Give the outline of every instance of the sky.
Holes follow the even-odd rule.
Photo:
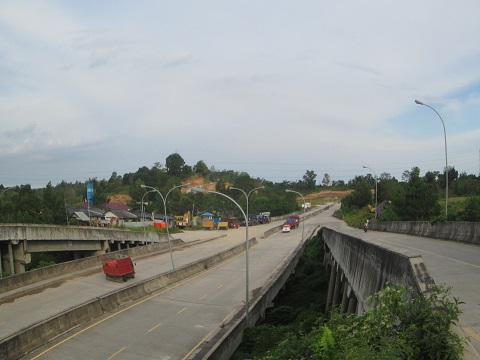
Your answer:
[[[347,182],[356,176],[389,174],[400,180],[403,172],[418,166],[422,172],[443,170],[447,162],[460,173],[480,174],[480,20],[480,1],[464,0],[459,4],[446,0],[402,1],[368,0],[320,1],[249,0],[209,1],[85,0],[0,0],[0,184],[7,186],[30,184],[33,188],[92,179],[109,179],[114,171],[120,176],[164,161],[170,154],[177,153],[192,167],[200,160],[217,170],[234,170],[273,182],[300,181],[307,171],[314,171],[320,184],[326,173],[333,180]],[[414,104],[417,99],[433,108]]]

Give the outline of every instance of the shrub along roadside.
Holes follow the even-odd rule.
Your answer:
[[[322,269],[323,245],[321,238],[317,235],[307,247],[303,258],[293,277],[287,284],[287,292],[275,300],[275,307],[267,313],[266,322],[244,332],[244,342],[231,359],[237,360],[246,358],[267,360],[298,359],[462,359],[464,341],[450,331],[450,326],[457,320],[460,313],[458,306],[461,302],[456,298],[451,296],[451,288],[444,285],[430,284],[430,291],[422,296],[411,297],[413,290],[400,285],[387,283],[383,290],[368,299],[372,309],[360,316],[341,314],[335,308],[330,314],[323,314],[326,283],[326,274],[313,276],[312,269]],[[310,298],[306,298],[316,283],[311,280],[316,276],[322,277],[323,296],[314,295]],[[303,287],[304,291],[297,296],[296,292]]]

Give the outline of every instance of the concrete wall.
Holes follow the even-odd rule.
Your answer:
[[[120,230],[111,228],[102,228],[75,226],[47,225],[25,224],[13,224],[6,225],[0,224],[0,241],[8,241],[25,240],[30,241],[53,240],[80,240],[103,241],[131,241],[136,242],[144,240],[148,242],[160,242],[159,233],[155,233],[147,232],[147,233],[124,230]]]
[[[480,222],[442,222],[431,225],[429,222],[401,221],[382,222],[371,222],[371,230],[392,232],[418,236],[422,236],[434,238],[468,243],[480,245]]]
[[[207,258],[146,280],[131,285],[122,289],[94,299],[35,324],[18,332],[3,340],[0,344],[0,358],[6,360],[19,358],[48,342],[76,326],[84,324],[104,314],[112,311],[124,304],[150,294],[174,283],[196,274],[220,263],[240,253],[245,251],[245,242],[232,248]],[[249,240],[250,247],[256,244],[256,238]]]
[[[92,274],[102,268],[102,261],[113,257],[125,255],[133,258],[137,258],[145,256],[151,256],[164,251],[168,251],[168,244],[165,240],[165,242],[146,245],[113,252],[106,254],[88,257],[76,260],[58,264],[26,272],[0,279],[0,293],[4,293],[12,290],[21,288],[32,284],[39,283],[45,280],[56,278],[60,281],[66,276],[72,276],[76,273],[91,270]],[[184,243],[180,240],[171,239],[171,245],[177,247]]]
[[[382,289],[387,281],[413,287],[416,291],[421,292],[427,290],[430,277],[421,256],[405,250],[365,241],[327,228],[323,228],[323,238],[325,242],[327,253],[333,260],[332,266],[336,267],[346,279],[358,301],[357,313],[361,314],[367,309],[366,300],[372,295]]]
[[[31,262],[30,253],[36,252],[59,251],[67,251],[86,255],[101,254],[109,251],[112,246],[114,251],[133,245],[137,246],[146,243],[159,243],[167,240],[165,233],[148,233],[114,229],[72,226],[23,224],[7,225],[0,225],[0,268],[13,274],[25,273],[25,265]]]

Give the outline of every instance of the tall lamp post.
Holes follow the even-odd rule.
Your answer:
[[[443,126],[444,133],[445,153],[445,164],[446,162],[445,169],[446,189],[446,198],[445,217],[447,220],[448,216],[448,173],[449,169],[448,169],[447,148],[447,141],[445,125],[443,120],[439,113],[432,107],[418,100],[414,100],[416,104],[421,105],[428,107],[434,111],[437,114],[441,121]]]
[[[287,192],[299,194],[298,195],[302,198],[303,202],[303,216],[302,233],[302,242],[304,241],[304,237],[305,223],[305,215],[306,205],[305,200],[302,194],[296,191],[286,189],[285,191]]]
[[[374,173],[375,177],[375,219],[377,219],[377,199],[378,199],[377,195],[378,191],[377,184],[377,176],[375,172],[372,168],[365,166],[362,167],[365,168],[369,169]]]
[[[170,189],[164,198],[162,195],[156,188],[142,184],[141,187],[143,188],[147,188],[157,192],[163,200],[165,217],[166,226],[167,234],[167,239],[169,247],[170,256],[171,258],[172,268],[175,269],[172,251],[171,246],[169,231],[169,225],[167,212],[166,201],[168,196],[172,190],[190,185],[190,183],[186,183],[174,187]]]
[[[249,327],[249,255],[248,222],[248,218],[247,216],[241,207],[234,199],[227,195],[220,192],[193,187],[192,186],[191,191],[195,193],[211,193],[220,195],[232,201],[240,210],[245,219],[246,229],[246,239],[245,243],[246,251],[246,294],[245,301],[246,309],[245,313],[246,319],[246,326]]]
[[[247,217],[246,222],[250,221],[249,220],[248,218],[249,212],[249,197],[251,194],[253,192],[260,189],[264,189],[265,187],[266,186],[263,186],[255,188],[248,192],[248,194],[242,189],[234,187],[229,187],[229,189],[239,190],[240,191],[245,195],[246,199],[246,213]],[[248,227],[246,227],[246,236],[248,240]]]
[[[155,190],[150,190],[146,192],[145,193],[142,197],[142,202],[141,200],[142,206],[141,212],[142,218],[142,220],[144,232],[144,244],[146,241],[146,232],[145,221],[144,204],[144,198],[147,194],[151,192],[155,192]]]

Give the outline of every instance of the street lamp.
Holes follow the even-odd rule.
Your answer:
[[[143,188],[147,188],[157,192],[161,197],[163,201],[164,207],[165,219],[167,234],[167,239],[169,247],[170,256],[171,258],[172,268],[175,270],[174,262],[173,257],[171,246],[169,231],[168,215],[167,214],[166,202],[167,198],[171,191],[177,188],[184,187],[190,185],[190,183],[186,183],[174,187],[170,189],[164,198],[162,195],[156,188],[142,184],[141,187]]]
[[[248,192],[248,194],[243,190],[239,188],[233,187],[229,187],[229,189],[239,190],[240,191],[245,195],[246,199],[246,208],[247,220],[246,220],[248,223],[249,209],[249,197],[251,194],[253,192],[260,189],[264,189],[265,187],[266,186],[261,186],[256,188],[255,188]],[[248,228],[247,230],[247,239],[248,237]]]
[[[448,171],[447,148],[447,141],[445,125],[443,120],[439,113],[432,107],[418,100],[414,100],[416,104],[421,105],[428,107],[434,111],[438,116],[440,119],[442,123],[444,132],[445,152],[445,164],[446,162],[445,169],[446,189],[446,198],[445,217],[447,221],[448,215]]]
[[[192,186],[191,191],[195,193],[211,193],[220,195],[225,197],[233,202],[240,210],[245,219],[246,233],[246,239],[245,243],[246,253],[246,296],[245,301],[246,309],[245,313],[246,319],[246,326],[249,327],[249,255],[248,222],[248,218],[247,216],[241,207],[234,199],[227,195],[220,192],[193,187]]]
[[[288,192],[295,193],[302,197],[303,203],[303,208],[304,212],[302,230],[302,242],[304,241],[304,237],[305,223],[305,213],[306,205],[305,200],[303,196],[303,195],[296,191],[286,189],[285,191]]]
[[[141,206],[141,210],[142,220],[144,232],[144,244],[146,241],[146,232],[145,221],[144,204],[144,199],[145,195],[146,195],[151,192],[155,192],[155,190],[150,190],[146,192],[145,193],[142,197]]]
[[[372,170],[375,176],[375,219],[377,219],[377,192],[377,176],[375,172],[372,168],[365,166],[362,167],[365,168]]]

